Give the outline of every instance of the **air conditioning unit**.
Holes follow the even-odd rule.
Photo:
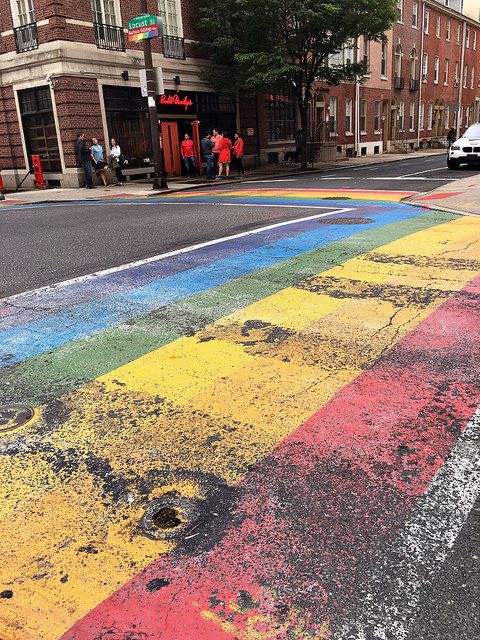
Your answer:
[[[459,87],[459,79],[455,79],[454,82],[454,87]]]

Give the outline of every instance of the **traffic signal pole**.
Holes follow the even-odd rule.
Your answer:
[[[144,53],[144,60],[147,84],[150,133],[154,167],[154,174],[153,189],[160,189],[164,190],[168,189],[168,185],[164,173],[162,153],[160,146],[160,131],[156,101],[156,86],[152,55],[151,42],[150,38],[143,39]],[[142,14],[147,14],[147,0],[141,0],[141,5],[140,9]]]

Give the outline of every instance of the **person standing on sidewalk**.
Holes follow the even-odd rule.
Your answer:
[[[224,131],[220,144],[220,151],[218,161],[219,170],[218,173],[217,180],[222,178],[223,171],[225,168],[225,177],[228,178],[230,173],[231,151],[233,146],[232,142],[228,137],[228,133]]]
[[[187,173],[187,178],[191,178],[191,177],[195,172],[195,166],[194,143],[192,139],[191,141],[189,134],[185,134],[184,139],[181,144],[181,154]]]
[[[455,128],[452,127],[447,134],[448,148],[450,148],[455,141],[456,139],[456,132]]]
[[[235,161],[235,166],[239,177],[244,177],[243,159],[244,145],[244,140],[240,137],[239,133],[234,133],[234,144],[233,148]]]
[[[122,155],[121,148],[113,137],[110,144],[109,167],[111,169],[115,172],[117,179],[116,186],[123,186],[125,179],[122,171],[122,167],[125,161]]]
[[[213,149],[215,145],[211,138],[211,134],[207,132],[202,139],[201,143],[202,153],[206,163],[206,170],[205,174],[207,179],[212,179],[213,163]]]
[[[213,154],[213,171],[215,176],[219,175],[218,174],[219,166],[218,168],[219,157],[221,149],[220,147],[223,136],[219,133],[217,129],[213,129],[213,133],[212,134],[211,139],[214,143]]]
[[[84,171],[85,177],[85,188],[90,189],[94,188],[92,180],[92,168],[91,151],[85,142],[85,132],[78,133],[76,144],[77,155]]]
[[[103,147],[99,144],[98,139],[94,137],[91,141],[92,145],[90,149],[91,153],[91,158],[94,165],[97,176],[101,182],[103,186],[107,186],[107,183],[105,175],[105,171],[106,165],[104,159],[103,151]]]

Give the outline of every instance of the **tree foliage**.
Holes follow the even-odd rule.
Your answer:
[[[373,41],[383,40],[385,32],[395,19],[395,0],[201,0],[200,25],[204,40],[211,44],[211,58],[215,65],[203,76],[209,85],[220,91],[259,90],[280,87],[292,91],[299,107],[302,123],[306,123],[308,106],[312,96],[312,87],[316,81],[323,81],[331,85],[366,74],[366,68],[363,62],[334,66],[328,65],[329,57],[342,51],[347,41],[363,36]]]

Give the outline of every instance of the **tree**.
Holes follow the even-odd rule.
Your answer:
[[[363,62],[353,62],[347,65],[329,65],[329,57],[342,51],[348,42],[363,36],[373,41],[383,41],[385,32],[395,20],[395,0],[201,0],[200,25],[204,38],[211,46],[212,68],[203,75],[203,79],[212,87],[225,93],[235,93],[240,90],[268,91],[276,88],[291,91],[298,107],[303,132],[302,147],[302,168],[307,167],[308,116],[315,82],[321,81],[334,85],[363,76],[368,70]]]

